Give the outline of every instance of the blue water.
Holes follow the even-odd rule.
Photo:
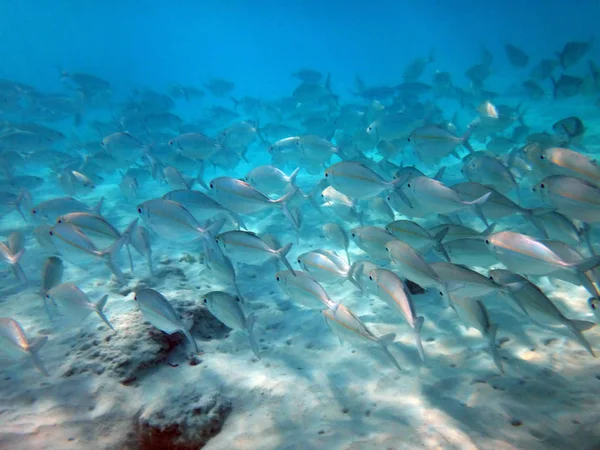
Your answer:
[[[364,2],[332,1],[26,1],[0,1],[0,241],[0,439],[0,450],[155,448],[359,449],[399,448],[599,448],[598,361],[590,354],[600,348],[600,302],[598,260],[600,176],[596,161],[600,150],[600,49],[597,36],[600,2],[547,0],[487,2],[429,0]],[[590,44],[570,67],[554,67],[551,76],[532,82],[531,68],[573,43]],[[481,85],[468,78],[467,69],[481,63],[484,49],[494,57]],[[413,86],[403,83],[405,68],[432,55]],[[510,62],[505,46],[510,43],[529,56],[524,68]],[[439,96],[432,91],[435,76],[447,71],[453,81]],[[508,285],[491,277],[499,267],[524,277]],[[107,85],[97,90],[78,83],[77,74],[92,75]],[[303,84],[295,73],[302,68],[319,72],[319,82]],[[223,95],[209,93],[215,79],[233,83]],[[361,97],[359,81],[367,88],[389,89],[392,93]],[[318,93],[304,101],[292,96],[300,86]],[[174,86],[201,92],[186,100]],[[541,297],[517,297],[526,286]],[[168,447],[182,434],[188,447]]]

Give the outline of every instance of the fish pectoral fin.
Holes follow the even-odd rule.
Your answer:
[[[390,333],[379,337],[379,339],[380,343],[384,346],[386,347],[392,344],[394,341],[396,337],[396,334],[394,333]]]

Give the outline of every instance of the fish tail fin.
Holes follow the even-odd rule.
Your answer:
[[[243,229],[248,230],[248,228],[243,220],[240,215],[234,212],[230,211],[228,211],[227,215],[228,215],[230,219],[234,222],[238,229]]]
[[[94,310],[108,327],[114,331],[116,330],[114,328],[105,315],[103,311],[108,299],[108,295],[104,295],[97,303],[92,306]]]
[[[137,224],[139,219],[136,219],[131,222],[127,228],[122,234],[112,245],[102,252],[102,256],[104,257],[106,265],[117,278],[120,282],[124,284],[125,278],[123,273],[116,263],[116,257],[123,246],[129,243],[131,235]]]
[[[588,341],[585,338],[582,333],[583,330],[589,329],[595,326],[596,324],[592,322],[576,320],[569,320],[567,326],[578,342],[594,357],[596,356]]]
[[[296,276],[296,274],[286,257],[293,245],[292,243],[288,243],[281,248],[275,251],[276,255],[276,256],[283,265],[295,276]]]
[[[207,191],[210,189],[204,179],[204,172],[205,166],[204,161],[200,160],[198,162],[200,166],[198,170],[197,174],[195,178],[195,182],[199,184],[201,186]]]
[[[578,262],[569,264],[569,266],[575,267],[576,270],[583,273],[593,269],[600,265],[600,256],[594,256],[589,258],[588,258]]]
[[[389,333],[379,338],[378,341],[382,349],[388,358],[397,369],[402,373],[402,369],[395,357],[391,353],[388,348],[394,341],[396,336],[394,333]]]
[[[451,262],[451,259],[444,246],[442,242],[449,230],[449,227],[445,227],[439,232],[433,236],[434,244],[434,249],[443,256],[446,261]]]
[[[39,356],[39,352],[46,343],[48,339],[47,336],[34,339],[29,345],[29,352],[31,356],[33,362],[36,367],[44,376],[48,377],[49,375],[48,371],[47,371],[43,362]]]
[[[300,193],[303,198],[308,201],[319,214],[323,214],[321,207],[318,203],[315,198],[315,192],[311,192],[307,194],[299,190]]]
[[[298,174],[300,170],[300,167],[299,167],[295,169],[289,177],[289,181],[293,188],[297,187],[296,184],[296,179]]]
[[[100,216],[102,216],[102,212],[101,212],[104,201],[104,196],[100,198],[100,199],[97,203],[92,209],[93,212]]]
[[[217,235],[225,223],[225,219],[219,219],[214,222],[207,227],[204,231],[205,235],[208,239],[212,239],[213,238]]]
[[[547,232],[543,224],[543,222],[538,216],[542,214],[537,212],[536,209],[529,209],[523,208],[521,213],[540,233],[544,239],[548,239],[549,237]],[[542,208],[537,208],[540,209]]]
[[[442,181],[446,168],[446,166],[443,166],[437,171],[433,178],[434,179],[438,181]]]
[[[197,354],[199,353],[199,348],[198,350],[197,344],[195,340],[191,334],[189,330],[185,329],[181,329],[182,332],[190,343],[192,344],[194,349],[194,353]]]
[[[424,322],[424,318],[423,316],[419,316],[416,321],[414,329],[415,339],[416,344],[420,359],[421,359],[424,363],[425,359],[424,351],[421,338],[421,330]]]
[[[468,205],[473,205],[478,206],[482,205],[487,201],[491,194],[491,192],[489,192],[472,201],[465,201],[464,203]]]
[[[25,222],[29,222],[28,221],[21,208],[22,208],[23,201],[27,198],[31,198],[31,195],[28,190],[24,189],[21,189],[21,190],[15,201],[14,205],[16,210],[21,216]]]
[[[292,200],[299,190],[296,186],[294,189],[288,193],[284,195],[278,199],[272,202],[280,205],[283,213],[288,219],[292,224],[295,230],[299,231],[300,226],[294,217],[291,213],[288,207],[289,202]]]
[[[257,359],[261,359],[257,342],[254,336],[255,315],[251,312],[246,319],[247,332],[249,340],[250,346],[253,352]]]
[[[475,151],[469,142],[469,140],[473,132],[474,128],[475,127],[468,127],[466,131],[460,139],[461,141],[461,145],[463,145],[469,152],[470,153],[475,153]]]
[[[489,346],[492,357],[496,366],[502,374],[505,374],[501,358],[496,343],[496,336],[498,328],[497,324],[491,324],[489,328],[487,336],[489,341]]]

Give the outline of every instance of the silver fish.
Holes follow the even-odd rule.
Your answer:
[[[240,299],[225,292],[213,291],[203,295],[203,302],[214,316],[220,321],[228,327],[234,330],[240,330],[246,333],[248,336],[251,348],[257,359],[260,359],[259,348],[254,335],[255,316],[251,312],[247,317],[244,313],[240,305]]]
[[[56,306],[60,314],[75,319],[79,322],[82,321],[94,311],[108,327],[114,331],[114,328],[102,311],[108,299],[108,295],[104,295],[97,303],[92,303],[86,294],[73,283],[63,283],[50,288],[46,293],[46,298],[50,301],[53,306]]]
[[[24,356],[30,357],[38,370],[45,376],[49,375],[38,353],[47,341],[48,338],[46,336],[29,341],[23,329],[19,323],[13,319],[9,318],[0,318],[0,344],[0,354],[4,355],[11,360],[20,358]]]
[[[144,318],[154,326],[167,334],[172,334],[181,331],[192,345],[195,353],[198,353],[198,348],[196,342],[189,331],[182,323],[178,314],[166,298],[158,292],[152,289],[141,289],[135,293],[134,299],[139,306]]]

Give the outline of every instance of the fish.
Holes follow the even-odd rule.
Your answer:
[[[296,178],[301,168],[297,168],[288,176],[279,169],[273,166],[264,165],[262,166],[257,166],[247,173],[245,180],[252,186],[264,194],[268,195],[284,193],[291,191],[296,187]]]
[[[500,262],[506,266],[508,270],[527,275],[550,275],[554,272],[561,270],[569,271],[575,273],[589,271],[600,264],[600,257],[592,257],[576,263],[567,262],[541,242],[527,235],[511,231],[500,231],[487,236],[485,242],[492,248]]]
[[[489,341],[489,348],[495,364],[499,371],[504,375],[504,367],[498,349],[496,342],[496,337],[498,329],[498,325],[492,322],[489,316],[487,309],[482,301],[476,299],[458,297],[452,301],[459,315],[468,325],[477,329]]]
[[[528,65],[529,61],[529,56],[521,49],[507,42],[504,47],[507,56],[509,61],[513,66],[518,68],[522,68]]]
[[[226,177],[219,177],[212,180],[209,185],[210,190],[216,201],[226,208],[239,214],[251,214],[269,208],[279,208],[296,229],[300,228],[289,212],[288,205],[298,191],[296,188],[275,200],[271,199],[247,183],[237,179]]]
[[[560,213],[571,219],[578,219],[591,224],[593,223],[600,222],[600,188],[595,184],[589,181],[576,177],[572,177],[561,175],[553,175],[545,178],[539,183],[532,187],[533,192],[537,194],[545,204],[549,204],[553,207]]]
[[[471,153],[475,152],[469,143],[469,139],[472,133],[472,129],[470,127],[463,136],[457,137],[448,130],[436,125],[427,125],[413,130],[408,137],[408,141],[413,147],[419,159],[426,164],[434,164],[444,157],[453,154],[456,158],[460,159],[456,153],[457,146],[463,146]]]
[[[218,235],[215,239],[218,244],[224,249],[227,254],[231,254],[236,261],[248,264],[260,264],[270,259],[276,259],[284,265],[291,274],[296,274],[286,257],[293,245],[291,243],[284,246],[277,250],[272,248],[266,243],[256,234],[248,231],[232,230]]]
[[[21,248],[16,254],[6,243],[0,242],[0,258],[9,264],[10,264],[12,270],[20,284],[27,286],[28,282],[27,277],[20,264],[20,261],[25,251],[25,248]]]
[[[212,243],[212,239],[219,231],[222,227],[224,223],[223,219],[218,220],[210,224],[207,228],[203,228],[192,214],[181,204],[172,200],[160,199],[152,199],[138,205],[137,210],[138,214],[150,229],[162,237],[175,242],[189,242],[197,239],[201,239],[204,245]]]
[[[307,308],[320,310],[327,308],[334,311],[340,306],[340,302],[333,301],[322,286],[306,272],[298,271],[293,273],[288,270],[284,271],[280,271],[275,274],[275,279],[283,291],[294,301]]]
[[[490,196],[489,192],[471,201],[467,201],[449,187],[438,181],[424,176],[418,176],[408,181],[400,187],[408,201],[408,206],[416,205],[429,213],[448,214],[467,209],[477,212],[479,207],[485,204]],[[487,220],[479,215],[487,227],[488,225]]]
[[[371,257],[379,260],[388,261],[388,255],[385,249],[385,245],[390,241],[396,239],[393,235],[382,228],[373,226],[363,226],[350,229],[350,238],[357,246]]]
[[[155,327],[168,334],[173,334],[177,332],[182,332],[193,347],[194,353],[198,355],[199,351],[196,342],[188,329],[183,325],[178,314],[168,300],[160,293],[153,289],[146,288],[138,290],[135,294],[134,299],[137,303],[145,320]]]
[[[573,97],[580,94],[584,81],[582,78],[563,74],[557,81],[554,77],[550,77],[553,87],[553,96],[555,99],[560,98],[568,98]]]
[[[422,74],[427,65],[435,61],[435,52],[432,48],[428,57],[415,58],[405,67],[402,75],[405,82],[413,82],[418,80]]]
[[[547,149],[542,150],[540,154],[540,167],[544,171],[544,175],[561,175],[573,177],[578,177],[596,184],[600,184],[600,167],[597,162],[578,152],[567,148],[552,147]]]
[[[94,207],[90,207],[83,203],[71,197],[61,197],[59,198],[54,198],[40,203],[34,206],[31,210],[32,216],[46,221],[54,221],[61,216],[73,212],[92,212],[100,216],[104,198],[103,196],[98,203]]]
[[[446,251],[442,242],[448,232],[449,227],[442,227],[440,231],[434,235],[424,228],[415,222],[407,220],[399,220],[388,223],[384,228],[399,240],[404,242],[425,255],[433,249],[448,261],[450,261],[450,258]]]
[[[317,281],[321,283],[330,284],[339,283],[346,280],[354,282],[351,276],[350,267],[347,262],[334,253],[324,250],[319,249],[303,253],[297,257],[297,261],[301,268]]]
[[[333,222],[326,222],[322,227],[326,237],[338,248],[343,248],[346,254],[348,264],[351,264],[350,256],[348,251],[349,243],[350,242],[347,234],[343,227],[337,223]]]
[[[413,331],[417,348],[421,361],[425,362],[425,357],[421,339],[421,331],[424,321],[423,316],[418,316],[410,293],[403,282],[395,273],[385,269],[373,269],[369,275],[369,279],[376,283],[379,297],[391,307],[399,310]]]
[[[225,292],[217,291],[212,291],[205,294],[202,301],[208,309],[217,319],[228,327],[234,330],[240,330],[244,332],[248,335],[250,346],[257,359],[261,359],[258,345],[254,335],[255,316],[253,312],[246,316],[243,311],[240,305],[241,302],[239,298]]]
[[[0,341],[2,344],[0,347],[0,353],[12,360],[20,358],[24,356],[31,358],[32,362],[36,367],[47,378],[49,374],[42,360],[39,355],[40,350],[46,343],[48,339],[47,335],[30,341],[27,337],[21,325],[15,320],[11,318],[3,317],[0,320]]]
[[[68,261],[75,264],[85,261],[93,261],[97,260],[105,263],[108,268],[116,277],[119,282],[124,284],[125,280],[124,275],[116,263],[115,259],[121,248],[129,242],[130,236],[133,230],[137,225],[137,218],[130,224],[121,237],[115,240],[113,244],[104,250],[99,250],[89,238],[78,228],[70,224],[64,223],[58,223],[53,226],[48,233],[51,237],[51,241],[62,256]]]
[[[194,160],[205,160],[209,158],[221,149],[221,145],[214,139],[207,136],[201,133],[196,133],[192,132],[179,135],[168,142],[169,146],[183,155]]]
[[[565,69],[570,67],[574,65],[591,49],[594,39],[593,38],[586,42],[576,41],[569,41],[565,43],[561,51],[556,53],[559,59],[560,65]]]
[[[324,309],[322,312],[328,326],[338,337],[342,345],[345,337],[355,337],[359,339],[368,341],[378,344],[388,358],[397,369],[402,373],[402,369],[394,356],[389,352],[388,347],[394,342],[396,335],[392,333],[377,337],[350,309],[343,305],[339,305],[336,311],[329,309]]]
[[[154,274],[152,259],[152,250],[150,234],[148,230],[141,225],[137,225],[134,229],[130,236],[130,243],[137,252],[141,255],[146,257],[147,262],[150,274],[152,277]]]
[[[213,221],[219,219],[226,219],[234,224],[239,228],[247,228],[241,217],[236,213],[226,208],[204,192],[190,189],[181,189],[168,192],[162,198],[182,204],[199,222]]]
[[[489,272],[490,278],[496,282],[509,287],[513,296],[518,298],[518,302],[527,312],[530,319],[536,323],[543,327],[551,327],[554,325],[565,327],[571,334],[591,355],[595,357],[593,349],[581,332],[594,326],[594,323],[567,319],[563,314],[545,294],[539,287],[521,275],[515,274],[503,269],[494,269]],[[539,315],[534,321],[534,314]]]
[[[228,286],[232,286],[241,302],[244,301],[239,289],[236,272],[233,264],[228,256],[217,246],[208,246],[201,255],[200,262],[207,266],[213,276],[218,280],[224,283]]]
[[[385,191],[394,189],[403,180],[397,179],[387,182],[376,173],[364,165],[360,163],[352,161],[342,161],[329,167],[324,174],[331,186],[343,194],[353,198],[368,198],[376,196]]]
[[[94,311],[100,318],[111,330],[116,331],[106,316],[103,311],[108,299],[108,295],[104,295],[98,302],[92,303],[84,292],[79,287],[72,283],[61,283],[50,288],[46,293],[46,298],[53,307],[54,305],[61,315],[66,316],[80,323]]]
[[[99,145],[118,161],[122,161],[127,163],[132,164],[141,158],[148,149],[148,147],[140,140],[127,131],[123,132],[117,132],[107,136],[102,139]]]

